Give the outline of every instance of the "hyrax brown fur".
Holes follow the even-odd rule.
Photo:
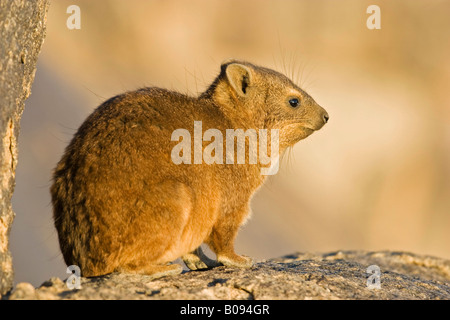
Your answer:
[[[249,214],[249,205],[252,196],[265,179],[261,172],[262,163],[252,164],[217,164],[175,164],[171,159],[171,151],[177,143],[170,138],[175,129],[184,128],[193,133],[193,121],[202,121],[202,131],[214,127],[225,134],[225,129],[279,129],[279,153],[322,127],[328,121],[328,114],[310,96],[282,74],[247,62],[230,60],[221,65],[221,72],[207,90],[196,98],[159,88],[146,88],[116,96],[100,105],[83,123],[64,153],[54,172],[54,182],[51,188],[55,224],[63,257],[67,265],[79,265],[83,276],[98,276],[117,271],[152,275],[156,277],[181,272],[181,266],[170,262],[181,257],[190,269],[201,269],[219,265],[247,268],[252,266],[252,259],[234,253],[234,241],[238,230]],[[206,257],[199,248],[202,243],[207,243],[217,256],[217,263]]]

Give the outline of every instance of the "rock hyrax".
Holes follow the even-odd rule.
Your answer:
[[[285,76],[272,70],[242,61],[231,60],[222,63],[220,73],[206,91],[195,97],[154,87],[145,88],[118,95],[101,104],[81,125],[54,171],[54,182],[51,188],[54,222],[58,233],[60,247],[66,264],[79,266],[83,276],[98,276],[117,271],[121,272],[147,274],[155,277],[179,273],[182,269],[179,264],[169,264],[180,256],[190,269],[202,269],[220,265],[245,268],[252,267],[252,259],[234,253],[234,241],[238,230],[249,214],[251,197],[267,177],[260,172],[266,166],[262,161],[250,162],[250,134],[244,136],[246,149],[245,163],[229,163],[230,152],[239,151],[235,147],[222,151],[216,148],[209,154],[217,156],[212,164],[195,158],[195,152],[206,152],[208,145],[221,142],[226,146],[227,129],[243,129],[245,133],[265,129],[278,133],[278,140],[270,140],[267,153],[276,149],[273,141],[278,143],[278,154],[321,128],[328,120],[328,114],[306,93]],[[183,137],[186,148],[181,152],[183,161],[174,161],[175,147],[182,142],[180,137],[174,139],[173,133],[178,129],[184,129],[192,137]],[[202,243],[207,243],[217,256],[217,262],[207,258],[199,248]],[[202,135],[209,129],[215,129],[214,139]],[[201,123],[200,132],[195,132],[194,123]],[[264,143],[258,140],[258,150]]]

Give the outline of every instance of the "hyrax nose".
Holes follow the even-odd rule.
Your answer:
[[[329,119],[329,116],[327,112],[324,112],[323,117],[324,123],[327,123]]]

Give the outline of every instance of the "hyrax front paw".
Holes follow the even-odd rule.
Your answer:
[[[183,256],[182,259],[186,265],[190,270],[203,270],[210,269],[221,265],[217,262],[209,258],[205,255],[200,247],[195,250],[194,251]]]
[[[183,261],[190,270],[203,270],[211,268],[196,255],[192,253],[189,253],[185,255],[182,258]]]
[[[250,268],[253,266],[254,262],[252,258],[245,256],[241,256],[237,254],[233,253],[231,253],[226,254],[218,254],[217,259],[217,261],[224,265],[225,266],[229,267],[246,268]]]

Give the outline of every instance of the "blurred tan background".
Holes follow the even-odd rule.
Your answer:
[[[354,249],[375,250],[402,250],[450,258],[450,19],[450,2],[445,0],[387,1],[336,0],[255,1],[101,1],[60,0],[52,2],[49,13],[47,35],[40,58],[31,97],[27,102],[22,121],[19,164],[13,205],[17,215],[12,230],[11,243],[17,282],[26,281],[39,285],[51,276],[67,277],[53,226],[49,192],[51,173],[75,131],[89,113],[104,100],[123,91],[154,85],[197,95],[217,76],[221,61],[231,57],[243,59],[287,73],[330,113],[330,122],[320,131],[300,143],[284,159],[279,173],[271,178],[253,200],[253,217],[238,235],[237,252],[260,259],[280,256],[297,251],[325,251]],[[67,7],[76,3],[81,9],[81,30],[70,30],[66,27]],[[366,7],[375,3],[381,7],[381,30],[368,30]]]

